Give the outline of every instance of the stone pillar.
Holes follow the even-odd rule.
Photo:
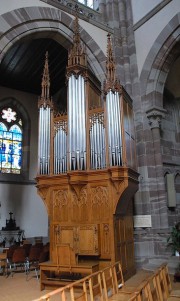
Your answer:
[[[147,117],[149,121],[149,124],[151,128],[152,137],[153,141],[154,161],[155,166],[154,167],[154,172],[156,179],[156,187],[157,191],[158,192],[154,191],[155,197],[153,202],[151,205],[153,214],[156,210],[156,214],[154,216],[154,220],[153,220],[155,228],[159,228],[163,229],[168,228],[168,220],[167,205],[167,201],[165,185],[165,181],[163,171],[163,164],[161,148],[161,134],[160,136],[161,122],[162,118],[164,118],[166,112],[163,108],[154,107],[147,111],[146,110]]]

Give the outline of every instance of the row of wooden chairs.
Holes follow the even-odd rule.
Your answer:
[[[136,292],[134,292],[131,300],[142,301],[176,301],[180,300],[180,290],[174,291],[172,291],[171,281],[170,278],[168,270],[167,264],[163,264],[136,289]],[[120,298],[117,300],[121,300]]]
[[[118,262],[113,265],[109,266],[82,279],[74,282],[61,288],[55,290],[33,301],[40,301],[44,300],[48,301],[52,300],[55,295],[63,301],[95,301],[93,300],[100,301],[108,301],[112,297],[117,295],[120,289],[122,290],[125,299],[121,299],[125,301],[131,300],[132,294],[132,290],[126,290],[121,266],[120,262]],[[78,288],[78,291],[75,289]],[[135,290],[135,286],[133,289]]]
[[[169,275],[166,263],[160,267],[153,273],[149,276],[137,287],[126,287],[123,277],[122,269],[120,262],[116,262],[115,264],[105,268],[82,279],[60,288],[53,291],[33,301],[51,301],[55,295],[63,301],[122,301],[173,301],[180,300],[180,296],[177,292],[172,292],[172,289]]]
[[[30,269],[30,265],[34,265],[35,272],[37,272],[37,269],[40,259],[42,263],[41,257],[45,261],[47,261],[49,256],[49,252],[46,248],[46,246],[41,245],[31,245],[29,249],[24,246],[28,246],[27,245],[23,245],[23,246],[11,246],[7,252],[7,276],[9,271],[12,277],[14,273],[20,267],[21,270],[25,271],[26,275],[29,273]]]

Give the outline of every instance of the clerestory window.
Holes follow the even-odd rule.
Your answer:
[[[78,2],[83,4],[91,8],[91,9],[98,10],[99,5],[99,1],[97,0],[78,0]]]
[[[23,137],[22,124],[22,120],[18,113],[13,108],[9,107],[5,107],[0,110],[0,173],[5,174],[19,174],[21,173],[22,163],[22,145]]]

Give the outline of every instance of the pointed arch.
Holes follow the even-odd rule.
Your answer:
[[[176,60],[179,55],[180,51],[180,12],[174,16],[162,31],[159,35],[152,47],[145,61],[140,77],[141,88],[142,94],[142,100],[148,102],[148,108],[151,108],[153,106],[163,107],[163,91],[167,76],[171,67],[172,63]]]
[[[54,8],[46,7],[29,7],[25,8],[21,8],[4,14],[0,16],[0,23],[4,24],[4,27],[1,33],[0,40],[0,62],[9,48],[15,43],[21,39],[25,39],[30,35],[34,35],[35,38],[42,37],[42,35],[47,36],[55,40],[59,43],[66,49],[68,49],[72,42],[73,32],[73,17],[60,10]],[[102,80],[104,80],[105,62],[106,58],[104,54],[97,44],[88,33],[87,31],[80,26],[80,34],[81,38],[86,46],[89,64],[96,76]]]

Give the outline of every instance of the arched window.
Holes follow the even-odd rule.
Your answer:
[[[22,122],[21,116],[19,116],[19,113],[15,111],[12,107],[5,107],[0,110],[0,173],[13,174],[19,174],[21,173],[22,165],[22,143],[23,139]]]

